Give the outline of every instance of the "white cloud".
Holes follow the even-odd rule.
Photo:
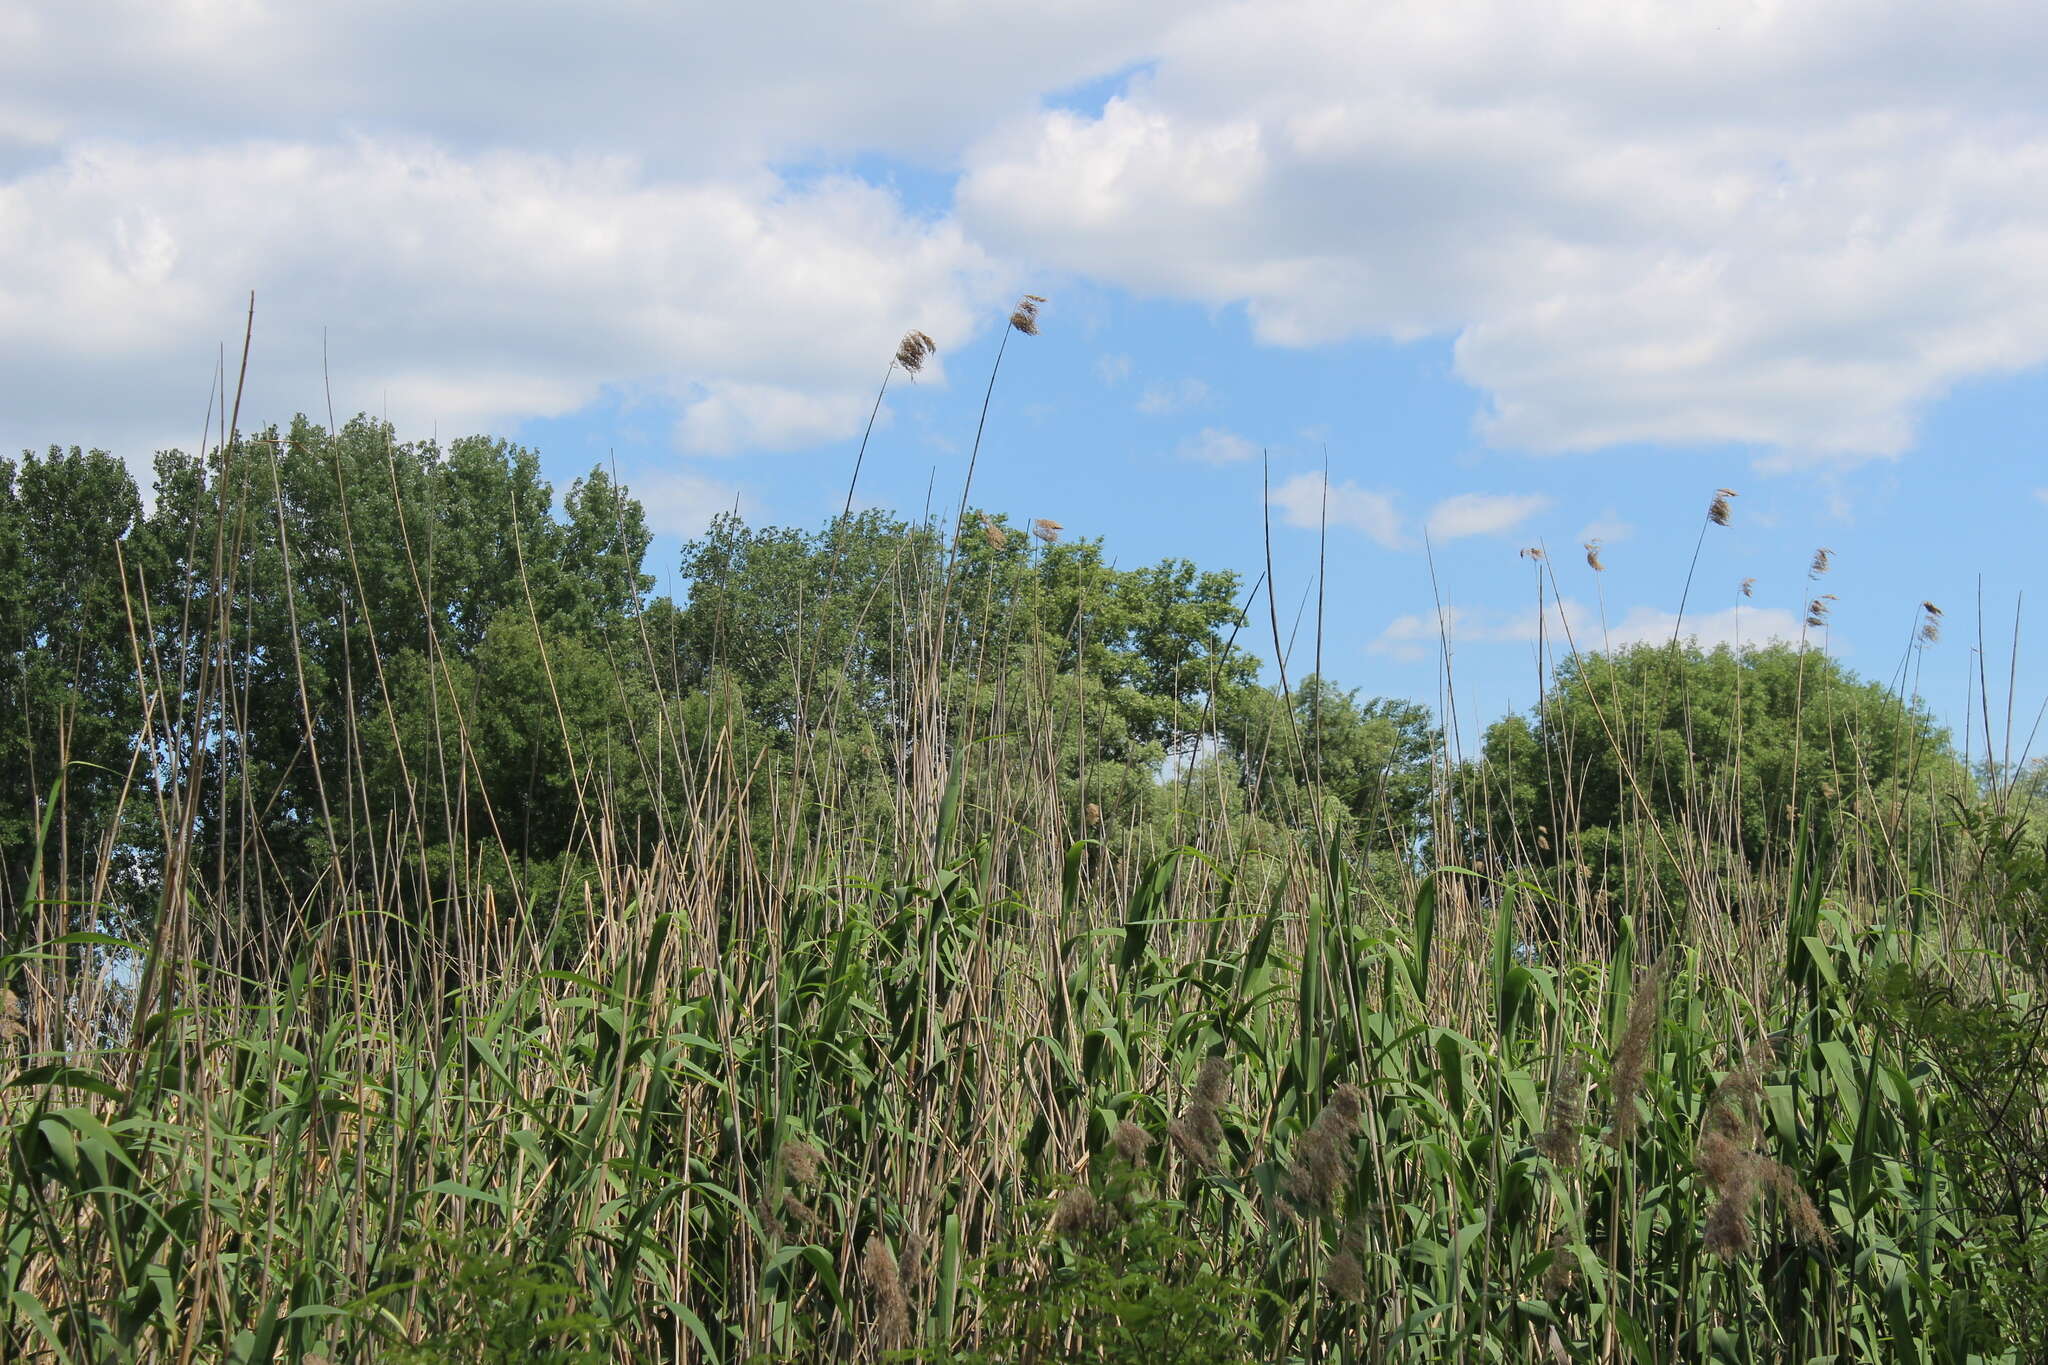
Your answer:
[[[1800,635],[1800,619],[1790,610],[1739,605],[1714,612],[1687,614],[1681,625],[1675,613],[1640,606],[1630,609],[1621,622],[1608,633],[1607,639],[1613,647],[1670,641],[1675,625],[1680,639],[1694,641],[1703,647],[1753,645],[1796,641]]]
[[[1209,397],[1209,386],[1197,378],[1184,378],[1171,384],[1149,384],[1135,405],[1138,412],[1149,415],[1170,415],[1202,404]]]
[[[1131,359],[1127,354],[1115,353],[1107,353],[1098,356],[1096,363],[1096,373],[1103,384],[1112,387],[1116,386],[1128,379],[1132,369]]]
[[[1031,108],[1043,93],[1096,78],[1145,56],[1161,24],[1179,10],[1174,0],[905,0],[884,4],[789,0],[770,6],[663,5],[636,0],[491,0],[307,4],[300,0],[94,0],[83,3],[0,6],[0,163],[81,139],[108,138],[190,145],[260,134],[285,140],[324,141],[338,126],[373,135],[430,135],[458,152],[509,146],[567,154],[594,147],[638,149],[676,176],[749,172],[762,164],[884,148],[941,165],[994,120]]]
[[[1555,501],[1546,495],[1465,493],[1453,496],[1438,503],[1427,518],[1427,528],[1431,536],[1441,541],[1479,535],[1494,535],[1510,530],[1528,518],[1552,506]]]
[[[1598,609],[1576,599],[1547,600],[1541,619],[1533,608],[1518,611],[1444,607],[1441,612],[1407,614],[1395,618],[1367,646],[1368,652],[1415,663],[1436,652],[1441,636],[1448,636],[1453,646],[1466,643],[1545,643],[1547,654],[1558,658],[1573,652],[1601,652],[1646,643],[1668,643],[1675,635],[1704,647],[1760,645],[1799,640],[1799,619],[1785,609],[1740,605],[1714,612],[1686,614],[1681,626],[1676,613],[1648,606],[1629,607],[1618,622],[1603,623]]]
[[[1293,526],[1315,530],[1323,525],[1326,514],[1328,526],[1359,530],[1387,549],[1401,548],[1404,543],[1399,517],[1390,494],[1361,488],[1349,480],[1328,485],[1326,506],[1324,476],[1317,472],[1296,474],[1271,491],[1270,503],[1282,510],[1284,521]]]
[[[1581,544],[1597,542],[1604,545],[1610,545],[1630,539],[1635,533],[1635,526],[1631,523],[1621,519],[1611,510],[1581,528],[1577,538]]]
[[[1198,433],[1182,441],[1176,451],[1180,458],[1217,465],[1236,463],[1248,460],[1258,454],[1258,448],[1243,437],[1224,429],[1206,426]]]
[[[0,355],[12,396],[0,424],[7,446],[81,442],[117,448],[159,434],[165,412],[201,414],[217,338],[238,342],[248,289],[258,296],[245,418],[268,422],[322,406],[322,330],[326,330],[336,408],[386,413],[405,430],[453,432],[578,409],[605,389],[669,399],[683,410],[677,433],[687,448],[709,451],[793,445],[856,433],[871,400],[879,364],[908,325],[955,345],[997,308],[1007,281],[953,224],[915,219],[887,192],[844,178],[797,189],[764,175],[729,181],[654,182],[631,160],[500,154],[463,158],[429,145],[359,140],[340,146],[249,144],[186,152],[96,144],[0,186]]]
[[[2032,57],[2048,45],[2048,8],[1981,1],[1946,7],[1825,0],[1743,7],[1477,4],[1267,0],[1200,7],[1161,34],[1151,74],[1095,116],[1052,109],[990,137],[972,154],[959,202],[980,239],[1152,294],[1247,307],[1257,335],[1272,344],[1309,345],[1352,336],[1454,336],[1456,372],[1488,396],[1482,432],[1502,446],[1557,452],[1633,442],[1755,443],[1783,462],[1897,455],[1911,442],[1915,412],[1961,379],[2048,361],[2048,106],[2038,98]]]
[[[686,539],[700,535],[717,515],[735,510],[743,516],[753,516],[759,510],[755,501],[736,486],[690,470],[649,470],[624,479],[632,495],[642,503],[650,530]]]
[[[2048,361],[2048,109],[2037,89],[2048,8],[1991,1],[1810,0],[1743,7],[1319,0],[912,0],[886,5],[800,0],[765,8],[447,0],[345,6],[202,0],[27,6],[0,2],[0,370],[11,379],[0,443],[141,442],[201,411],[215,341],[238,335],[239,297],[259,291],[252,405],[264,418],[318,403],[318,331],[330,327],[338,403],[450,428],[572,410],[606,384],[696,405],[677,430],[707,450],[798,443],[848,431],[872,372],[905,326],[923,326],[951,353],[1002,300],[1023,260],[1153,296],[1246,308],[1258,338],[1289,346],[1360,336],[1453,338],[1456,373],[1485,394],[1484,434],[1501,445],[1551,452],[1630,442],[1751,442],[1778,465],[1899,454],[1920,408],[1960,381]],[[906,189],[772,172],[873,156],[907,167]],[[1047,96],[1139,68],[1098,115]],[[915,172],[963,167],[956,215]]]
[[[2048,504],[2048,487],[2043,487],[2035,489],[2035,497],[2045,504]]]

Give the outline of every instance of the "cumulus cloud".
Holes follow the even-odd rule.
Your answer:
[[[1675,612],[1648,606],[1630,607],[1619,620],[1603,623],[1598,609],[1575,599],[1547,602],[1540,618],[1535,610],[1468,609],[1447,605],[1439,611],[1399,615],[1367,645],[1368,652],[1414,663],[1435,653],[1446,636],[1453,646],[1466,643],[1546,643],[1549,651],[1561,656],[1572,651],[1597,652],[1647,643],[1666,644],[1675,637],[1707,648],[1757,646],[1800,639],[1800,621],[1792,611],[1743,604],[1713,612],[1687,614],[1681,622]]]
[[[1329,527],[1346,528],[1361,531],[1385,548],[1400,548],[1404,543],[1400,521],[1391,494],[1365,489],[1348,480],[1328,486],[1326,500],[1324,475],[1317,472],[1296,474],[1271,491],[1270,504],[1280,509],[1287,524],[1312,530],[1323,526],[1326,513]]]
[[[332,147],[263,143],[175,153],[95,144],[0,186],[0,350],[13,397],[0,423],[7,444],[118,443],[155,435],[164,413],[200,412],[217,339],[238,336],[248,289],[258,296],[246,414],[268,421],[322,403],[323,333],[337,408],[387,414],[407,430],[460,430],[581,408],[609,385],[679,405],[681,444],[704,452],[793,446],[857,431],[879,366],[906,325],[955,344],[995,309],[1008,281],[951,223],[909,216],[889,192],[846,178],[795,188],[763,175],[740,181],[657,182],[629,159],[500,154],[464,159],[435,146],[360,139]]]
[[[1095,115],[1055,109],[989,137],[974,153],[959,203],[982,239],[1155,294],[1245,307],[1264,341],[1305,346],[1354,336],[1453,337],[1457,373],[1486,394],[1483,434],[1504,447],[1560,452],[1635,442],[1756,444],[1780,463],[1896,455],[1911,442],[1916,410],[1964,377],[2013,370],[2048,360],[2048,108],[2037,99],[2032,56],[2048,44],[2048,9],[1983,1],[1945,8],[1832,0],[1749,7],[1636,7],[1624,15],[1591,0],[1549,6],[1273,0],[1199,8],[1163,33],[1151,73]]]
[[[746,173],[765,163],[883,148],[942,164],[993,121],[1030,107],[1045,93],[1102,76],[1147,55],[1159,27],[1180,9],[1174,0],[897,0],[786,0],[773,6],[650,5],[641,0],[591,0],[571,7],[547,0],[432,0],[327,5],[288,0],[93,0],[89,3],[0,6],[0,167],[82,139],[109,138],[178,145],[239,139],[256,126],[279,140],[324,142],[337,126],[378,136],[429,135],[460,153],[508,146],[569,154],[593,147],[636,149],[674,175]]]
[[[1136,404],[1138,412],[1149,415],[1171,415],[1202,404],[1207,400],[1210,390],[1204,381],[1194,378],[1184,378],[1172,383],[1157,383],[1148,385]]]
[[[1580,543],[1598,543],[1610,545],[1629,539],[1634,535],[1636,527],[1631,523],[1621,519],[1611,511],[1589,523],[1580,530],[1578,537]]]
[[[1546,495],[1465,493],[1453,496],[1438,503],[1428,516],[1427,528],[1431,536],[1441,541],[1473,536],[1500,534],[1553,505],[1554,500]]]
[[[1006,0],[722,7],[450,0],[326,7],[271,0],[102,0],[88,5],[0,6],[0,363],[12,381],[0,441],[144,441],[205,397],[215,342],[238,335],[238,298],[259,291],[254,407],[265,416],[312,404],[326,325],[339,403],[455,426],[564,412],[608,384],[672,399],[682,441],[707,451],[797,444],[851,431],[876,361],[910,325],[955,348],[1017,282],[1023,260],[1158,297],[1243,307],[1264,342],[1302,346],[1361,336],[1453,339],[1456,373],[1483,394],[1482,434],[1503,447],[1558,452],[1637,442],[1749,442],[1779,465],[1899,454],[1912,440],[1916,412],[1959,381],[2048,361],[2048,109],[2037,93],[2048,8],[1982,1],[1814,0],[1743,8],[1402,0]],[[964,169],[957,194],[773,170],[873,157],[913,169]],[[1060,92],[1136,70],[1115,99],[1079,107]]]
[[[641,502],[651,531],[687,539],[702,534],[717,515],[732,511],[750,517],[759,510],[754,500],[735,485],[689,470],[646,470],[624,480],[633,496]]]
[[[1205,427],[1198,433],[1182,441],[1176,451],[1181,458],[1209,464],[1220,465],[1242,462],[1258,454],[1258,448],[1244,437],[1222,428]]]

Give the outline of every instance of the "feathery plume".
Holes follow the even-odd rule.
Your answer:
[[[1116,1222],[1114,1209],[1102,1204],[1085,1184],[1077,1184],[1064,1191],[1055,1205],[1051,1221],[1052,1232],[1059,1235],[1076,1235],[1105,1230]]]
[[[1153,1145],[1154,1139],[1144,1128],[1128,1119],[1119,1120],[1110,1140],[1111,1145],[1124,1160],[1134,1165],[1145,1165],[1149,1148]]]
[[[895,364],[913,378],[920,372],[926,361],[937,350],[934,340],[921,331],[913,329],[905,333],[895,354]]]
[[[1322,1287],[1332,1298],[1348,1302],[1359,1302],[1365,1297],[1366,1288],[1362,1269],[1356,1256],[1348,1248],[1335,1253],[1326,1265],[1320,1278]]]
[[[1703,1227],[1704,1248],[1726,1260],[1749,1252],[1756,1244],[1751,1220],[1758,1197],[1766,1191],[1773,1193],[1784,1208],[1795,1237],[1809,1245],[1831,1246],[1833,1239],[1811,1199],[1800,1186],[1793,1171],[1761,1151],[1763,1089],[1759,1060],[1753,1059],[1727,1076],[1710,1101],[1695,1151],[1695,1166],[1716,1198]]]
[[[1034,336],[1039,333],[1037,319],[1039,308],[1046,301],[1044,297],[1033,294],[1027,294],[1022,296],[1009,318],[1009,325],[1024,335]]]
[[[1611,1146],[1618,1147],[1632,1136],[1639,1120],[1636,1098],[1640,1090],[1660,1016],[1660,979],[1654,972],[1636,985],[1621,1041],[1615,1051],[1609,1082],[1613,1110],[1608,1141]]]
[[[1837,598],[1832,594],[1822,594],[1809,602],[1805,625],[1811,628],[1817,628],[1824,625],[1831,610],[1831,605]]]
[[[979,518],[985,539],[994,549],[1001,550],[1007,546],[1007,535],[986,513],[979,513]]]
[[[793,1139],[784,1143],[781,1148],[781,1157],[784,1170],[790,1179],[801,1185],[813,1184],[818,1177],[823,1158],[819,1150],[801,1139]]]
[[[1741,593],[1744,598],[1753,598],[1756,580],[1753,576],[1742,580]]]
[[[1168,1133],[1181,1153],[1197,1167],[1214,1167],[1224,1134],[1218,1113],[1228,1098],[1230,1065],[1226,1056],[1206,1056],[1198,1075],[1189,1104],[1169,1126]]]
[[[1597,572],[1605,571],[1600,556],[1601,542],[1596,539],[1585,543],[1586,561],[1590,568]]]
[[[1740,496],[1733,490],[1725,488],[1716,489],[1716,494],[1709,507],[1707,517],[1713,524],[1723,527],[1729,526],[1731,517],[1730,499]]]
[[[1930,601],[1922,601],[1923,617],[1918,634],[1921,641],[1930,644],[1938,642],[1941,634],[1941,622],[1944,614],[1941,608]]]
[[[1816,550],[1810,565],[1809,576],[1815,578],[1824,575],[1829,571],[1834,553],[1830,548],[1822,547]]]
[[[1307,1130],[1297,1138],[1286,1182],[1287,1193],[1309,1207],[1327,1207],[1350,1182],[1353,1162],[1352,1142],[1360,1128],[1363,1094],[1355,1085],[1341,1084]]]
[[[1546,1127],[1533,1139],[1536,1149],[1558,1166],[1569,1167],[1577,1163],[1579,1130],[1583,1120],[1584,1104],[1584,1074],[1576,1063],[1566,1062],[1560,1065],[1553,1080],[1546,1111]]]
[[[1552,1235],[1550,1249],[1552,1258],[1544,1274],[1545,1295],[1553,1299],[1560,1297],[1577,1284],[1579,1268],[1576,1257],[1572,1255],[1569,1241],[1561,1231]]]
[[[1518,556],[1533,561],[1539,562],[1545,559],[1545,553],[1541,547],[1532,546],[1525,548],[1518,552]]]
[[[1062,524],[1046,518],[1034,519],[1031,529],[1034,536],[1047,543],[1054,543],[1058,541],[1063,528]]]
[[[895,1257],[879,1231],[870,1233],[861,1258],[862,1273],[874,1302],[875,1313],[874,1330],[883,1348],[892,1347],[904,1340],[908,1330],[908,1303],[903,1288],[899,1267]]]

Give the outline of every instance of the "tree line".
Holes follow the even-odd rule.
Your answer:
[[[0,466],[0,896],[103,906],[131,929],[157,912],[168,851],[179,847],[256,917],[301,901],[326,876],[411,878],[426,899],[458,868],[495,882],[513,903],[558,890],[600,852],[646,859],[736,782],[754,793],[757,849],[904,844],[959,756],[978,756],[960,799],[984,817],[1036,829],[1061,846],[1116,830],[1162,845],[1200,841],[1220,820],[1241,843],[1337,847],[1372,879],[1391,883],[1434,860],[1488,865],[1571,891],[1671,897],[1690,875],[1732,876],[1788,855],[1803,830],[1852,820],[1899,821],[1902,860],[1938,858],[1941,797],[1969,785],[1949,738],[1927,713],[1811,650],[1644,646],[1563,661],[1539,706],[1488,728],[1481,753],[1453,763],[1429,708],[1310,677],[1281,690],[1248,645],[1246,583],[1182,559],[1120,570],[1098,542],[976,511],[958,529],[867,511],[810,531],[721,518],[682,552],[680,596],[654,593],[642,505],[600,467],[555,496],[534,451],[490,437],[408,442],[366,417],[333,431],[302,418],[200,455],[161,453],[148,502],[120,459],[72,447]]]

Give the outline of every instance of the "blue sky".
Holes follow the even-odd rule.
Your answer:
[[[613,461],[660,526],[655,573],[715,509],[811,525],[837,507],[876,380],[903,329],[932,333],[941,362],[916,385],[894,385],[862,479],[861,500],[910,512],[954,501],[1001,320],[1019,291],[1048,295],[1042,333],[1010,347],[977,477],[976,503],[1103,538],[1121,564],[1178,556],[1255,575],[1269,514],[1283,617],[1313,591],[1325,451],[1330,475],[1326,670],[1369,693],[1439,697],[1438,599],[1446,604],[1465,733],[1537,689],[1535,581],[1522,549],[1545,546],[1581,642],[1668,637],[1708,499],[1734,488],[1733,525],[1707,534],[1684,627],[1710,640],[1795,635],[1811,592],[1837,595],[1825,642],[1867,677],[1907,676],[1952,721],[1967,713],[1980,585],[2000,729],[2015,601],[2042,586],[2048,516],[2048,113],[2031,57],[2048,46],[2048,10],[1987,0],[1944,7],[1809,0],[1777,6],[1556,4],[1162,0],[651,7],[627,1],[320,5],[0,3],[0,365],[16,380],[0,415],[4,445],[98,444],[134,459],[196,439],[217,347],[238,337],[247,290],[259,295],[248,410],[266,421],[323,405],[388,414],[406,434],[496,431],[537,446],[558,482]],[[2048,652],[2022,634],[2016,708],[2022,740],[2041,701]],[[1939,645],[1907,647],[1921,600],[1948,613]],[[1817,590],[1805,567],[1822,545],[1836,565]]]

